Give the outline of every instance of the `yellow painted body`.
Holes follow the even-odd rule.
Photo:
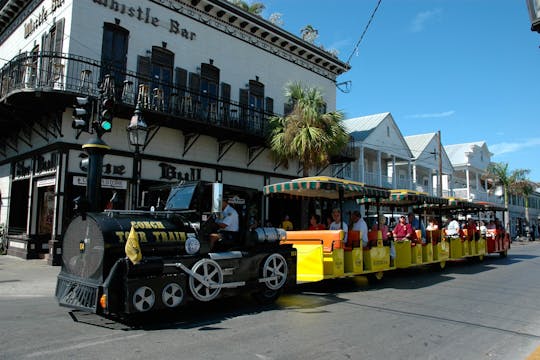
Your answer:
[[[324,273],[325,277],[338,277],[344,275],[344,251],[341,247],[340,249],[335,249],[330,252],[323,252],[324,269]]]
[[[422,264],[422,248],[421,244],[418,244],[414,246],[411,246],[411,263],[415,265],[419,265]]]
[[[404,240],[400,241],[395,241],[394,245],[396,254],[395,264],[397,268],[405,268],[410,267],[412,263],[411,256],[411,242],[408,240]]]
[[[363,252],[362,248],[354,248],[344,252],[345,272],[348,273],[353,273],[360,274],[364,271],[363,266]]]
[[[316,245],[312,244],[294,244],[294,247],[297,251],[297,281],[302,282],[312,282],[319,281],[324,279],[323,256],[323,244]]]
[[[477,255],[484,255],[487,253],[486,246],[486,239],[482,237],[480,239],[476,241],[477,253]]]
[[[434,261],[445,261],[449,259],[450,255],[450,244],[443,238],[440,242],[435,245],[434,248],[433,257]]]
[[[462,242],[460,238],[450,238],[450,258],[453,259],[458,259],[463,257],[463,247]]]
[[[366,271],[379,271],[388,270],[390,267],[390,247],[382,245],[382,240],[377,246],[372,248],[368,250],[363,250],[364,267]]]
[[[433,262],[433,245],[432,243],[428,243],[423,245],[422,246],[422,260],[424,263]]]

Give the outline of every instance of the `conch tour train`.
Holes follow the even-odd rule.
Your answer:
[[[367,230],[367,239],[359,230],[312,230],[288,231],[272,227],[258,227],[242,232],[225,231],[221,218],[229,211],[223,200],[223,185],[219,183],[184,182],[172,187],[163,211],[137,211],[107,210],[103,212],[82,212],[69,224],[63,239],[63,265],[57,281],[56,296],[60,305],[109,317],[126,317],[141,313],[178,308],[190,301],[207,302],[223,296],[247,292],[263,303],[274,301],[286,287],[302,282],[313,282],[329,279],[364,275],[381,280],[385,271],[428,265],[443,269],[448,261],[467,258],[483,259],[486,254],[497,253],[505,257],[511,242],[502,228],[485,229],[469,227],[454,233],[442,229],[415,231],[413,236],[400,237],[387,230],[387,217],[380,216],[377,230]],[[505,209],[491,203],[471,202],[454,198],[440,198],[408,190],[391,190],[368,186],[362,183],[327,177],[311,177],[265,186],[263,190],[265,196],[295,199],[311,209],[325,202],[326,208],[337,207],[343,213],[345,209],[364,207],[367,215],[371,209],[379,216],[382,211],[407,210],[426,217],[473,217],[490,213],[493,218]]]

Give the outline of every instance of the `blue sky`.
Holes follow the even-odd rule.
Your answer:
[[[493,154],[492,161],[509,163],[510,169],[522,168],[531,170],[530,179],[540,182],[540,125],[539,119],[540,93],[540,34],[531,32],[525,0],[383,0],[368,31],[350,62],[352,69],[338,78],[338,82],[351,80],[353,85],[349,94],[337,92],[337,107],[349,118],[390,111],[404,136],[441,131],[443,145],[481,141],[485,141]],[[260,0],[267,6],[263,15],[266,19],[271,13],[282,13],[283,28],[297,35],[305,25],[310,24],[319,31],[319,36],[314,43],[339,50],[339,59],[347,62],[378,0]]]

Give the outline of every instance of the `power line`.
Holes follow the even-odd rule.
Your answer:
[[[369,20],[361,35],[352,52],[347,60],[346,64],[349,65],[350,62],[352,57],[355,53],[357,50],[367,31],[374,17],[376,12],[378,9],[380,5],[382,0],[378,0],[377,4],[373,11]]]

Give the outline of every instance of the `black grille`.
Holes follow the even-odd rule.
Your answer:
[[[90,284],[84,284],[81,282],[71,278],[65,277],[60,274],[58,278],[56,290],[56,296],[60,305],[87,311],[96,312],[97,308],[98,286]]]

